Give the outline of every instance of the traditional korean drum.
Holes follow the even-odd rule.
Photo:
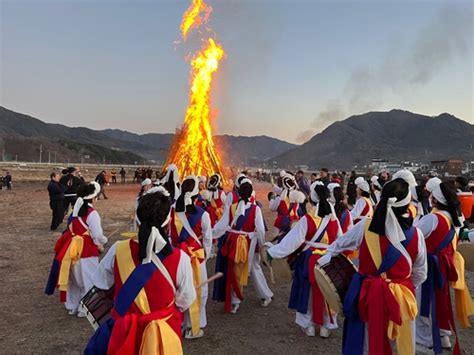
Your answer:
[[[88,319],[94,329],[98,328],[109,319],[111,318],[111,309],[113,308],[113,304],[114,288],[107,290],[103,290],[96,287],[93,287],[81,300],[80,304]]]
[[[338,313],[342,313],[344,299],[347,292],[353,276],[358,271],[354,265],[347,257],[340,253],[339,255],[333,256],[328,264],[322,266],[317,263],[314,270],[316,280],[321,291],[331,309]]]

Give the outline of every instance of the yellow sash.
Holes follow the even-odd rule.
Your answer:
[[[177,239],[178,239],[180,235],[183,228],[183,227],[182,223],[180,219],[176,213],[175,211],[174,219],[174,223],[176,228],[177,234]]]
[[[179,355],[183,354],[181,342],[179,337],[167,322],[170,317],[151,321],[146,327],[143,333],[140,349],[140,355],[158,354],[167,355]]]
[[[196,289],[196,298],[189,308],[189,312],[191,324],[192,334],[197,335],[200,330],[200,318],[201,296],[201,288],[197,287],[202,283],[200,265],[201,265],[199,259],[205,259],[205,253],[203,248],[201,248],[196,250],[192,247],[188,247],[188,253],[190,256],[193,273],[193,277],[194,285]]]
[[[119,274],[123,285],[135,268],[136,266],[131,253],[130,240],[125,240],[117,242],[116,247],[116,257]],[[134,301],[136,305],[143,314],[147,314],[151,312],[146,294],[144,289],[142,288],[137,296]]]
[[[394,297],[397,301],[400,307],[401,318],[402,322],[400,326],[389,320],[387,335],[390,340],[396,340],[397,350],[397,354],[414,354],[412,332],[411,333],[410,321],[415,319],[417,314],[417,306],[416,299],[412,292],[404,285],[392,282],[387,277],[385,272],[379,275],[389,283],[389,287]],[[365,241],[372,259],[377,269],[379,268],[382,262],[382,256],[380,244],[380,238],[378,234],[369,231],[370,219],[366,221],[365,228]]]
[[[237,240],[236,251],[234,262],[235,262],[235,271],[237,278],[237,280],[240,286],[246,286],[248,283],[248,277],[249,273],[248,266],[248,238],[244,235],[239,235]]]
[[[70,274],[70,270],[71,266],[75,264],[80,258],[83,250],[84,240],[81,236],[72,236],[72,239],[67,249],[61,262],[60,270],[58,280],[59,291],[67,291]]]

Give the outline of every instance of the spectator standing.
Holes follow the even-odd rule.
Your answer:
[[[347,186],[347,189],[348,203],[350,206],[354,206],[356,202],[357,195],[355,181],[357,177],[356,171],[352,170],[351,173]]]
[[[54,171],[50,176],[50,181],[47,188],[49,195],[49,200],[50,207],[52,211],[52,219],[50,229],[54,232],[62,222],[64,218],[65,210],[65,198],[64,194],[66,187],[60,183],[60,175]]]
[[[65,213],[67,213],[70,205],[72,209],[73,208],[77,198],[77,192],[80,186],[84,184],[83,180],[77,176],[79,171],[74,167],[70,167],[62,171],[64,176],[61,177],[60,182],[65,188],[64,196],[65,196],[64,202],[65,204],[64,209]]]
[[[310,194],[310,187],[309,183],[307,179],[304,175],[304,172],[301,170],[297,171],[297,172],[295,177],[300,191],[304,193],[307,198]]]
[[[117,173],[115,169],[112,169],[110,173],[111,175],[111,177],[112,183],[116,184],[117,182]]]
[[[105,187],[107,183],[107,179],[106,172],[104,169],[102,172],[98,174],[95,180],[100,186],[100,191],[98,195],[97,194],[97,199],[99,200],[101,195],[102,195],[104,199],[108,199],[108,198],[105,193]]]
[[[125,183],[126,181],[126,172],[124,168],[122,166],[121,169],[119,173],[121,177],[121,183]]]
[[[10,173],[10,172],[7,171],[5,176],[3,178],[3,184],[6,188],[7,190],[11,190],[12,188],[12,177]]]
[[[329,172],[327,168],[321,168],[320,172],[320,176],[319,180],[327,187],[328,184],[330,183]]]

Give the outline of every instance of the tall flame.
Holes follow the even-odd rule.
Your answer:
[[[203,47],[191,60],[191,85],[188,105],[183,126],[177,131],[174,142],[167,158],[166,164],[176,164],[181,176],[192,175],[204,175],[209,176],[215,173],[219,173],[225,182],[226,178],[222,163],[213,141],[213,134],[210,116],[210,93],[212,86],[213,74],[218,70],[219,62],[225,54],[221,45],[215,43],[212,38],[208,38]],[[200,0],[193,0],[192,4],[184,14],[181,26],[182,35],[184,39],[192,27],[197,27],[202,23],[202,19],[198,17],[203,10],[209,15],[211,8]]]
[[[192,3],[185,13],[184,13],[180,28],[181,30],[181,34],[184,40],[186,40],[188,33],[191,28],[197,28],[203,23],[207,22],[209,16],[212,10],[212,7],[204,3],[203,0],[192,0]],[[204,13],[202,17],[199,17],[200,13]]]
[[[209,38],[207,45],[191,60],[192,71],[191,75],[192,79],[190,96],[184,124],[181,130],[177,134],[174,143],[167,160],[167,164],[176,163],[181,176],[191,175],[211,175],[218,172],[223,177],[224,170],[220,159],[214,145],[210,120],[210,95],[213,73],[217,71],[219,63],[224,54],[223,48],[219,45],[215,43],[213,39]]]

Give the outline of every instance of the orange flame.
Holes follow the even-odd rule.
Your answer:
[[[219,173],[225,181],[225,176],[221,161],[216,149],[213,141],[212,128],[210,121],[210,93],[213,75],[218,69],[219,62],[224,55],[224,51],[222,47],[215,43],[213,39],[209,38],[207,43],[199,53],[192,59],[191,84],[190,96],[184,124],[181,129],[176,134],[175,140],[168,157],[166,164],[176,163],[181,176],[192,175],[204,175],[209,176],[215,173]]]
[[[191,28],[198,28],[201,24],[206,23],[212,10],[212,7],[204,3],[203,0],[193,0],[191,5],[186,11],[183,16],[183,18],[180,27],[182,36],[185,41],[189,32]],[[202,17],[199,17],[200,13],[204,13]]]

